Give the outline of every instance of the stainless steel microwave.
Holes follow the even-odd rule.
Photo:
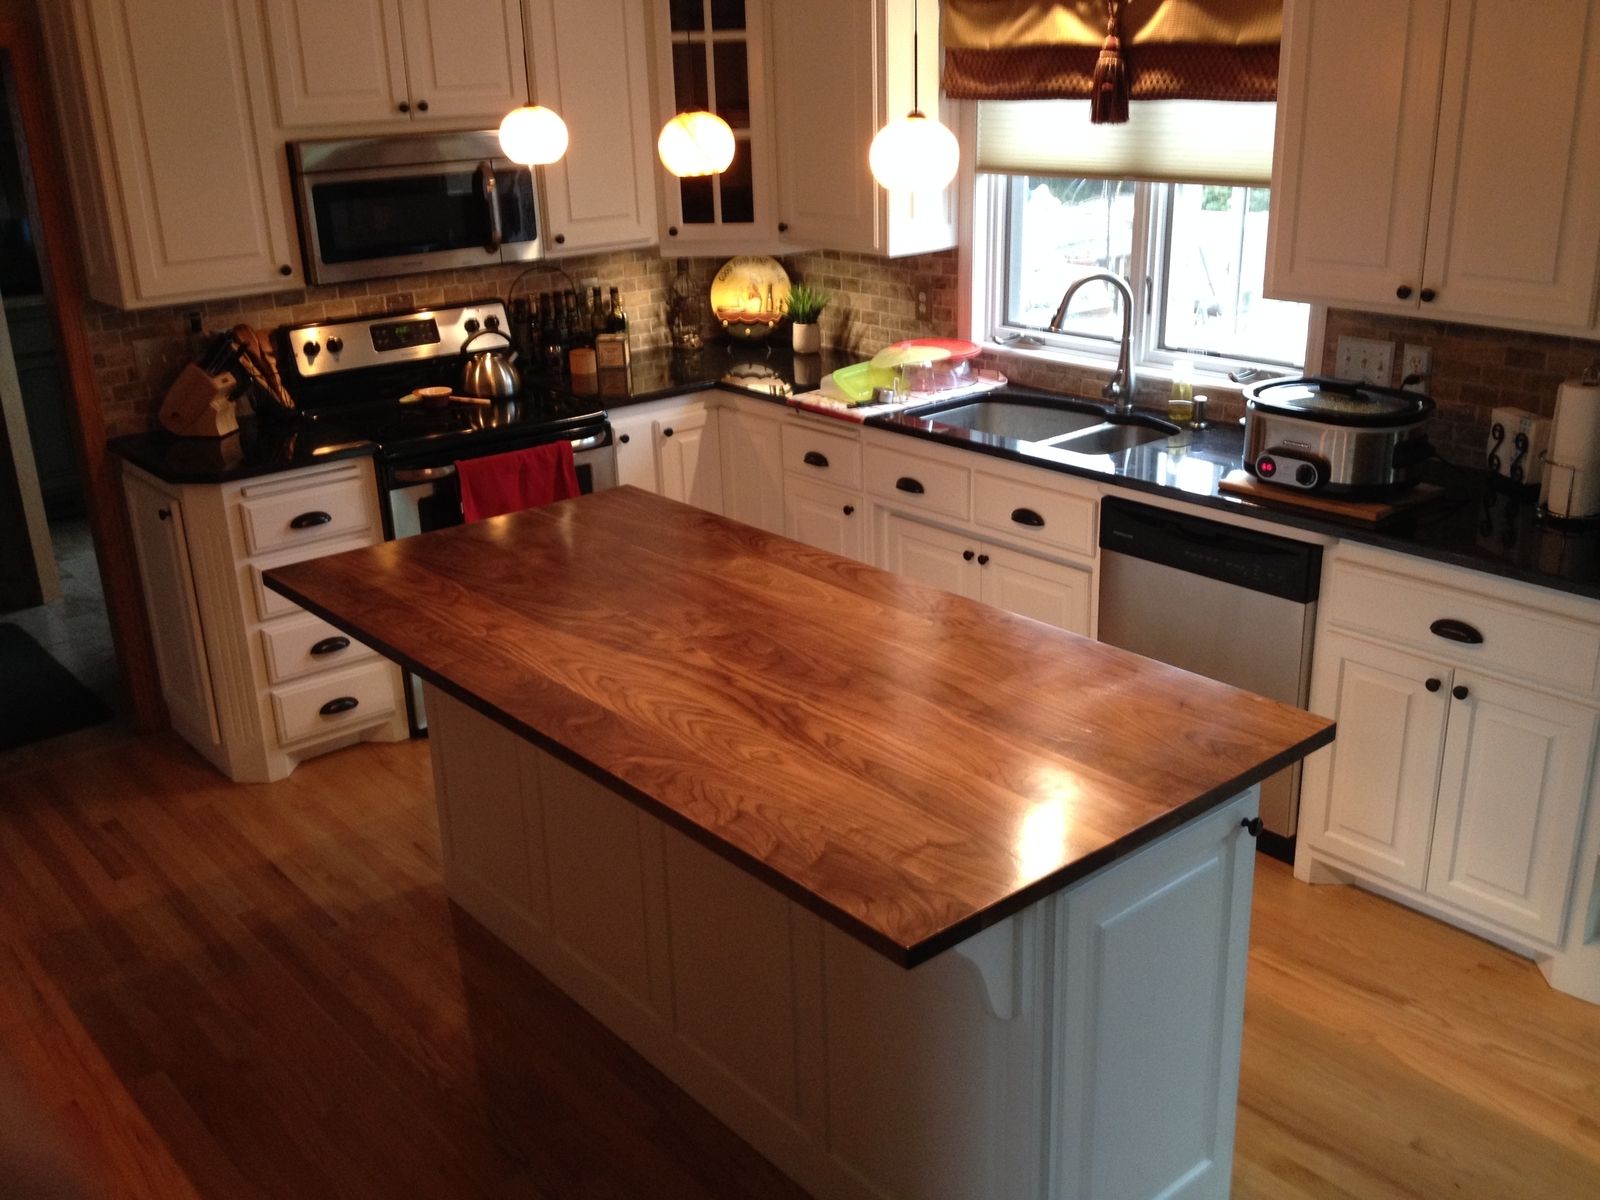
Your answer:
[[[536,187],[532,169],[503,158],[496,131],[471,131],[388,137],[294,142],[288,145],[302,245],[309,281],[322,284],[536,259],[541,256]]]

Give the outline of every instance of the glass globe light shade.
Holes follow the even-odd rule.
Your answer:
[[[516,108],[506,115],[499,126],[499,140],[506,157],[515,162],[526,165],[546,165],[559,161],[568,149],[569,135],[566,124],[556,112],[544,106],[535,105]]]
[[[680,113],[665,124],[658,138],[658,152],[663,165],[675,176],[686,177],[718,174],[728,169],[735,152],[735,140],[731,128],[722,118],[711,112],[702,110]]]
[[[869,151],[869,166],[874,177],[886,190],[940,190],[954,178],[959,164],[959,145],[953,133],[936,119],[930,119],[918,111],[889,122],[874,136]]]

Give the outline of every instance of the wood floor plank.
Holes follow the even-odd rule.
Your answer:
[[[100,1195],[129,1200],[368,1198],[803,1200],[797,1188],[445,899],[426,743],[358,747],[308,763],[281,785],[232,786],[173,738],[154,736],[40,765],[0,758],[0,1049]],[[1589,1200],[1600,1193],[1600,1010],[1551,991],[1529,962],[1351,887],[1304,887],[1277,863],[1261,861],[1249,975],[1234,1195],[1242,1200]]]

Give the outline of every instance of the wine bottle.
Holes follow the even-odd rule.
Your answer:
[[[610,301],[606,327],[608,332],[627,334],[628,326],[627,317],[620,298],[619,289],[615,286],[611,286],[609,294]]]

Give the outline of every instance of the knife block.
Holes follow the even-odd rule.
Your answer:
[[[170,432],[179,436],[217,438],[224,437],[238,429],[238,420],[230,394],[237,383],[231,375],[211,376],[193,363],[184,367],[167,391],[158,414],[161,425]]]

